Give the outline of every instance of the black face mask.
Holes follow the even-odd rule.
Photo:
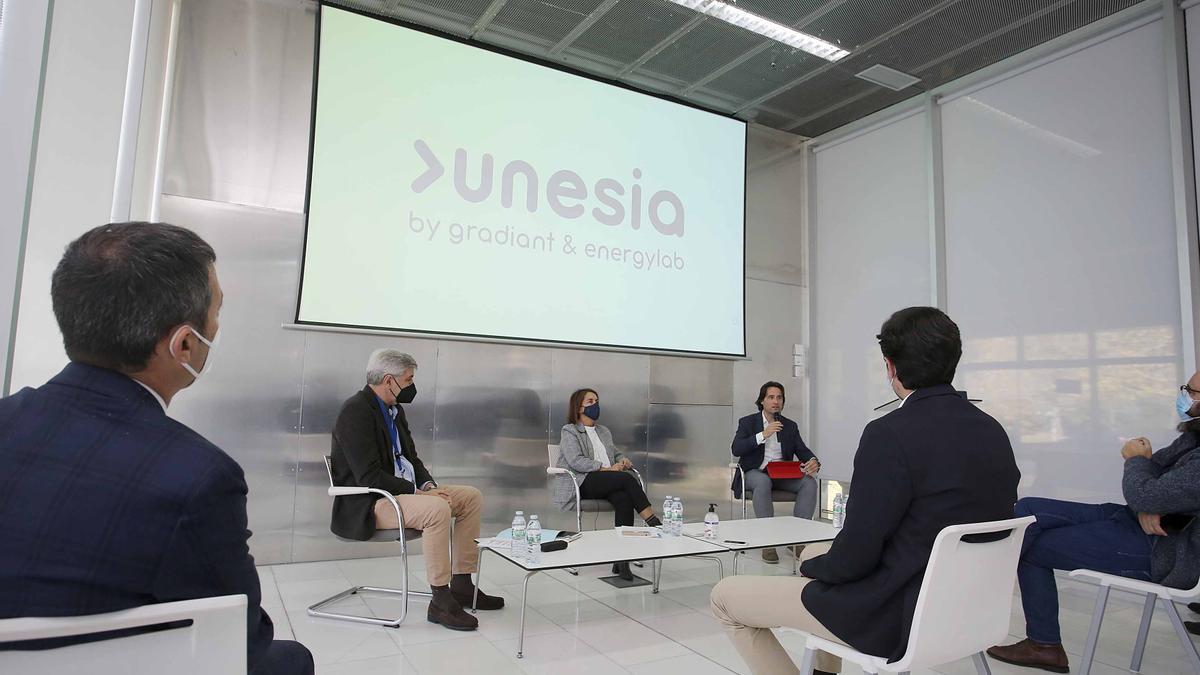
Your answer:
[[[407,387],[401,389],[396,395],[396,402],[400,404],[406,404],[410,403],[414,400],[417,393],[415,382]]]

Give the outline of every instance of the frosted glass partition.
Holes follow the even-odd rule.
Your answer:
[[[819,152],[816,157],[814,244],[815,262],[810,281],[814,303],[812,327],[813,349],[810,358],[814,388],[811,406],[814,437],[807,440],[823,462],[824,478],[850,479],[856,446],[866,423],[878,415],[871,409],[893,398],[875,336],[884,320],[898,308],[931,303],[930,235],[925,150],[926,144],[925,117],[923,112]]]
[[[1154,22],[950,102],[943,107],[948,310],[963,332],[965,347],[956,383],[984,400],[982,407],[1001,421],[1011,437],[1022,473],[1021,494],[1091,501],[1121,500],[1122,438],[1145,434],[1159,447],[1173,439],[1175,389],[1184,378],[1180,353],[1180,314],[1161,24]]]

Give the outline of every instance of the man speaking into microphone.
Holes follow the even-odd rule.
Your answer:
[[[782,416],[782,410],[785,404],[785,391],[782,383],[771,381],[762,384],[755,404],[760,412],[741,417],[731,447],[732,455],[738,458],[738,471],[744,473],[745,488],[752,492],[753,505],[756,518],[774,517],[773,491],[787,491],[795,494],[793,516],[809,519],[813,517],[818,498],[818,485],[814,476],[820,471],[820,463],[801,437],[797,423]],[[801,461],[804,476],[800,478],[773,478],[767,473],[768,463],[782,461]],[[773,564],[778,563],[778,555],[773,547],[762,550],[762,561]],[[732,488],[736,498],[741,498],[742,479],[735,474]],[[800,546],[794,552],[798,558]]]

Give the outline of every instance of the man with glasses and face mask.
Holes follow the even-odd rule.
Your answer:
[[[1062,645],[1058,617],[1058,601],[1054,570],[1089,569],[1183,589],[1193,587],[1200,576],[1200,527],[1191,522],[1200,512],[1200,395],[1200,371],[1181,386],[1174,402],[1180,436],[1168,446],[1154,453],[1149,439],[1142,437],[1127,440],[1119,452],[1124,463],[1122,491],[1127,504],[1086,504],[1042,498],[1025,498],[1018,501],[1015,510],[1018,517],[1033,515],[1038,521],[1027,529],[1017,570],[1028,637],[1012,645],[991,647],[987,654],[1003,662],[1060,673],[1070,672],[1067,656]]]
[[[332,476],[336,485],[381,489],[395,495],[405,518],[404,528],[422,530],[427,576],[433,592],[426,619],[453,630],[472,631],[479,625],[476,617],[462,609],[472,603],[475,588],[470,575],[478,570],[478,550],[474,541],[480,534],[482,499],[480,491],[470,486],[438,485],[417,454],[402,404],[412,403],[417,393],[414,378],[417,363],[412,356],[394,349],[379,349],[372,353],[367,364],[366,386],[343,404],[332,434]],[[358,540],[369,540],[378,529],[397,529],[399,525],[394,508],[387,499],[374,494],[335,497],[330,528],[337,536]],[[477,609],[493,610],[502,608],[505,600],[479,591]]]
[[[24,389],[0,402],[0,556],[0,618],[86,615],[115,611],[149,604],[232,594],[247,595],[248,669],[253,675],[314,673],[310,651],[297,642],[273,640],[273,623],[260,606],[260,584],[248,547],[247,486],[242,468],[228,454],[165,413],[175,396],[209,371],[217,344],[218,318],[223,298],[214,265],[216,254],[199,236],[183,228],[157,223],[116,223],[95,228],[69,244],[52,277],[51,300],[70,364],[43,386]],[[47,649],[79,640],[59,639],[0,644],[0,649]],[[117,631],[104,637],[120,637],[132,631]]]

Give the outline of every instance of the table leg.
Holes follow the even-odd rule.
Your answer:
[[[662,565],[663,560],[656,560],[652,562],[653,578],[652,594],[656,594],[659,593]]]
[[[482,577],[482,562],[484,552],[490,549],[481,546],[478,557],[476,577],[473,594],[472,605],[471,610],[473,614],[477,612],[477,602],[480,584]]]
[[[523,658],[523,646],[525,626],[528,586],[530,579],[538,572],[532,571],[526,574],[523,584],[520,624],[517,657],[519,659]]]

